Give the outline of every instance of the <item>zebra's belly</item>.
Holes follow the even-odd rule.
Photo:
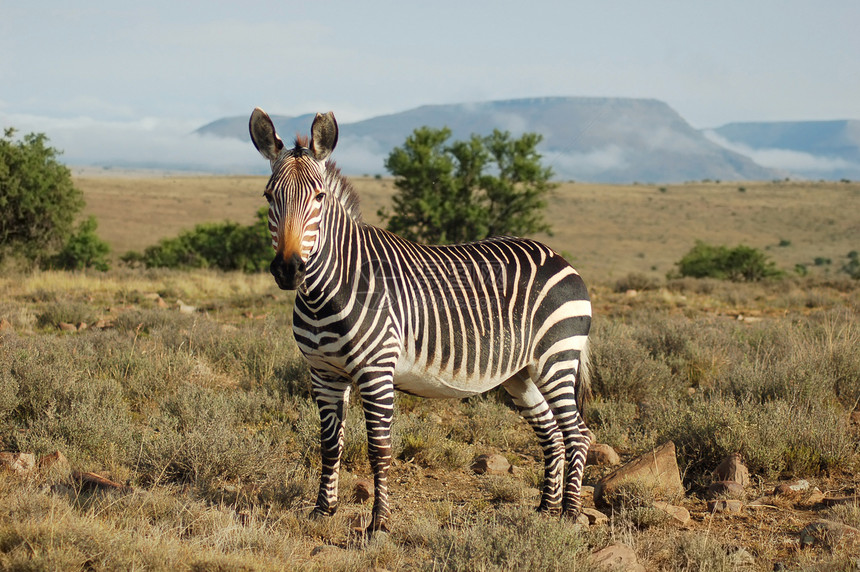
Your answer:
[[[467,397],[488,391],[504,382],[512,373],[489,379],[469,377],[435,369],[426,369],[418,366],[408,359],[401,357],[394,371],[393,381],[396,389],[414,395],[430,398],[460,398]]]

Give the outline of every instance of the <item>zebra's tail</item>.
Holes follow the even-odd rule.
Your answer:
[[[591,383],[590,352],[589,341],[587,337],[585,344],[580,353],[580,359],[577,376],[575,390],[575,397],[577,408],[583,420],[585,420],[585,408],[586,402],[592,398]]]

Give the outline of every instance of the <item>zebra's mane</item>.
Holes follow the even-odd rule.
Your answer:
[[[350,218],[358,223],[362,221],[359,196],[352,184],[342,173],[333,160],[330,159],[326,161],[325,170],[325,184],[329,191],[340,203]],[[304,153],[308,153],[309,141],[307,136],[297,135],[295,139],[295,146],[293,153],[297,155]]]
[[[351,219],[357,222],[361,222],[362,220],[359,195],[350,181],[340,171],[333,160],[326,161],[326,184],[330,191],[339,201]]]

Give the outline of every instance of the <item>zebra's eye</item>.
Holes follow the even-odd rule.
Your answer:
[[[324,192],[320,192],[315,196],[315,200],[318,202],[322,201],[325,197],[326,193]]]
[[[273,198],[272,194],[268,192],[264,192],[264,194],[263,195],[267,202],[271,204],[273,200]]]

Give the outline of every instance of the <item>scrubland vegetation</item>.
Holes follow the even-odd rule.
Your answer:
[[[692,521],[681,528],[652,513],[635,491],[612,511],[609,525],[587,527],[535,514],[543,460],[536,438],[500,392],[461,401],[398,397],[395,426],[391,532],[367,540],[353,531],[369,518],[370,502],[353,499],[357,484],[370,476],[360,407],[350,408],[339,513],[331,519],[309,520],[319,469],[317,412],[308,394],[308,374],[291,338],[291,295],[278,291],[267,274],[117,269],[106,273],[37,271],[0,278],[0,435],[3,450],[66,455],[70,464],[21,475],[0,474],[0,569],[315,569],[538,570],[591,569],[590,553],[616,540],[632,546],[648,570],[771,570],[776,562],[790,570],[849,570],[856,565],[851,546],[835,542],[800,550],[797,532],[821,511],[791,503],[729,515],[709,514],[701,498],[711,472],[725,455],[740,451],[754,476],[753,497],[769,490],[781,479],[804,477],[829,494],[853,494],[858,486],[858,427],[848,417],[860,400],[860,286],[849,278],[798,277],[753,283],[684,278],[669,281],[630,276],[614,282],[594,283],[593,394],[586,414],[598,441],[611,444],[627,459],[669,439],[675,441]],[[518,469],[509,476],[474,475],[468,465],[478,453],[504,454]],[[115,491],[94,489],[70,474],[92,470],[130,488]],[[825,510],[827,518],[860,527],[860,508],[850,504]],[[608,469],[589,466],[585,483],[592,484]]]

